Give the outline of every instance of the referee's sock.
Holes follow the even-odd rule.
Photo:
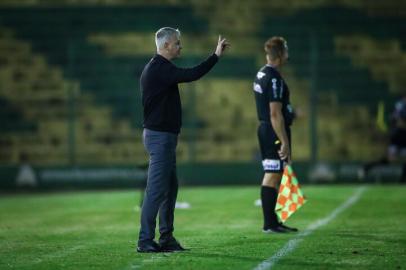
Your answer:
[[[264,229],[274,228],[274,227],[278,226],[278,221],[276,216],[275,209],[278,193],[277,189],[272,187],[266,186],[261,186],[261,195],[262,207],[264,219]]]

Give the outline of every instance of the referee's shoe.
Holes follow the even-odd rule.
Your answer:
[[[264,228],[263,231],[265,233],[282,233],[297,232],[298,230],[297,228],[289,227],[285,225],[282,223],[278,223],[278,225],[276,226]]]
[[[276,225],[278,226],[275,226],[263,228],[263,233],[269,234],[278,233],[285,233],[289,232],[282,227],[282,226]]]
[[[296,228],[287,226],[282,223],[279,223],[279,226],[283,228],[285,230],[289,232],[296,232],[299,230]]]

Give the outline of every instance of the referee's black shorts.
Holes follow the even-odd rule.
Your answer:
[[[283,172],[284,166],[285,161],[281,160],[278,153],[281,144],[279,140],[270,123],[266,122],[260,122],[257,132],[260,150],[261,152],[263,171],[271,173],[279,173]],[[286,131],[290,143],[291,140],[290,137],[290,130],[288,127]]]

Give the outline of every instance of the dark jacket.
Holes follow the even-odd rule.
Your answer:
[[[204,75],[217,63],[218,59],[217,55],[213,54],[200,64],[192,68],[179,68],[162,56],[157,54],[150,61],[145,67],[140,78],[140,83],[142,94],[142,102],[144,110],[144,117],[143,126],[145,128],[157,131],[164,131],[179,134],[182,123],[182,117],[181,104],[179,92],[178,83],[195,81]]]

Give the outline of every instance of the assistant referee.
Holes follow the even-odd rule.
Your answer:
[[[287,43],[285,39],[281,37],[272,37],[266,41],[264,46],[267,64],[257,72],[253,86],[255,97],[258,118],[260,123],[258,129],[258,139],[261,152],[264,175],[261,188],[261,198],[264,221],[263,232],[268,233],[281,233],[291,231],[297,231],[297,229],[288,227],[278,221],[275,209],[278,193],[278,189],[282,176],[283,169],[286,164],[291,162],[291,134],[290,127],[293,121],[294,115],[290,102],[290,93],[287,85],[280,74],[281,68],[287,61],[289,56]]]

